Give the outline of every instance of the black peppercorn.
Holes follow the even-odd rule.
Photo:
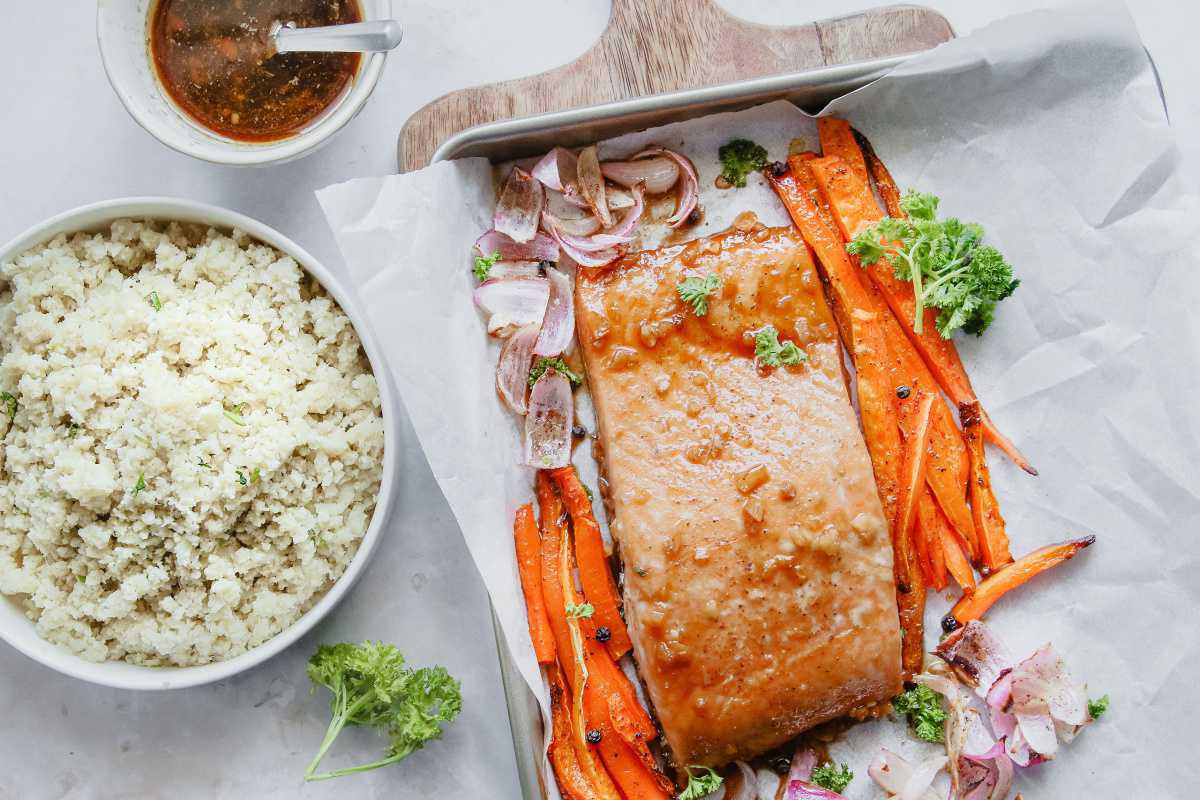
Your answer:
[[[587,435],[587,431],[585,427],[581,425],[577,424],[572,426],[572,433],[575,438],[582,438]]]
[[[601,626],[596,629],[595,636],[596,640],[603,643],[609,641],[611,637],[611,632],[608,627]]]
[[[947,633],[952,633],[960,627],[960,624],[953,614],[946,614],[941,621],[941,628]]]
[[[897,397],[901,399],[907,399],[911,393],[911,389],[906,385],[901,385],[897,387],[896,392]]]
[[[587,731],[586,738],[588,743],[593,744],[599,744],[602,739],[602,735],[600,731],[596,729]]]
[[[540,262],[539,261],[538,266],[539,274],[544,276],[546,274],[546,270],[554,266],[554,262],[546,260],[544,260]]]
[[[776,177],[781,177],[787,173],[788,169],[787,165],[783,162],[777,161],[772,163],[769,167],[771,174]]]

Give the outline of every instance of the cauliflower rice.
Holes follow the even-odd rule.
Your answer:
[[[370,521],[381,480],[384,432],[378,388],[355,332],[344,312],[293,259],[238,232],[224,232],[193,225],[119,220],[104,234],[63,235],[0,266],[0,557],[0,591],[22,605],[40,635],[91,661],[122,660],[145,665],[198,665],[234,657],[282,632],[323,595],[349,564]]]

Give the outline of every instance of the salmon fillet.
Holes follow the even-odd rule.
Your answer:
[[[705,239],[625,257],[603,271],[580,270],[577,286],[578,332],[599,427],[598,445],[607,481],[613,536],[624,566],[623,599],[639,671],[677,767],[723,764],[763,753],[816,724],[897,694],[901,687],[900,640],[889,537],[865,447],[847,392],[833,320],[807,247],[791,229],[746,225]],[[804,350],[809,360],[797,366],[761,370],[754,359],[754,333],[768,323]],[[680,300],[676,286],[687,277],[711,274],[722,280],[702,318]]]

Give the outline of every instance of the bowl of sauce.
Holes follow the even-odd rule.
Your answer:
[[[324,143],[362,108],[380,76],[386,53],[276,53],[269,34],[276,23],[306,27],[334,25],[391,17],[389,0],[99,0],[97,32],[104,69],[123,104],[139,124],[162,142],[181,152],[216,163],[243,165],[276,163],[300,157]]]

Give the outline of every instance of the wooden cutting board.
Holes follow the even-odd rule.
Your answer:
[[[613,0],[609,24],[595,45],[572,63],[537,75],[453,92],[435,100],[412,115],[400,131],[400,170],[409,171],[426,166],[437,147],[454,133],[482,123],[813,68],[917,52],[933,47],[955,36],[949,23],[938,12],[919,6],[887,6],[854,15],[796,26],[762,26],[733,17],[710,0]]]

